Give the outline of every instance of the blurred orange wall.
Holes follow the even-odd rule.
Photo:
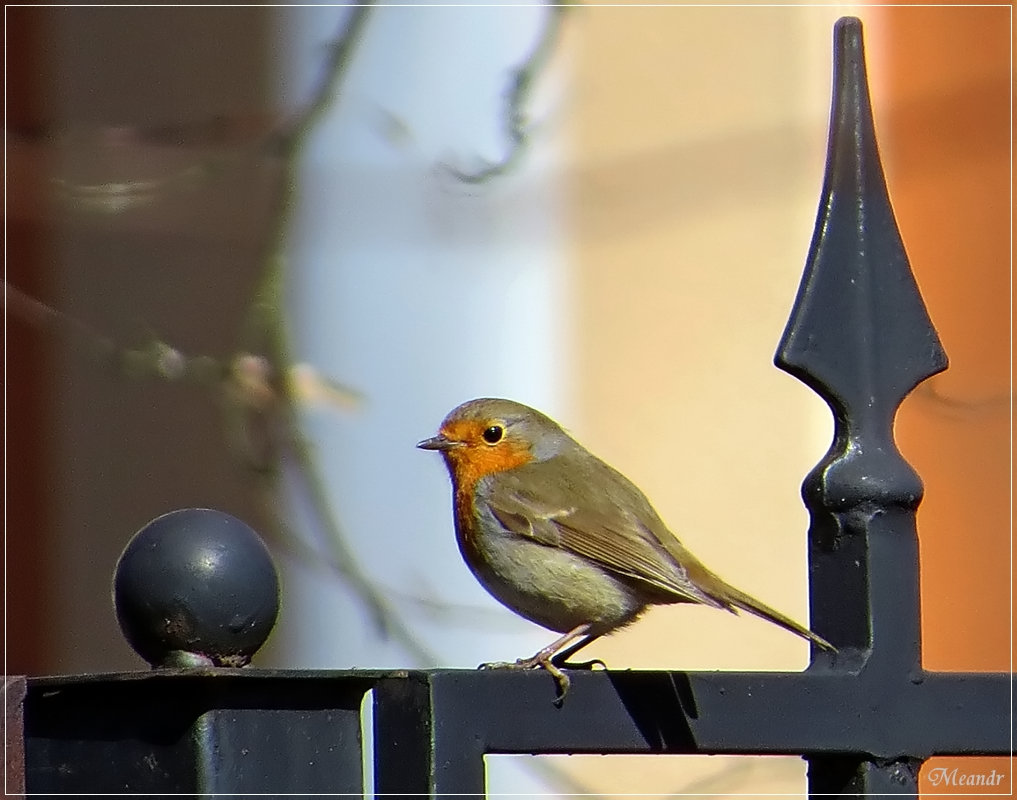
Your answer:
[[[897,428],[899,446],[924,479],[927,492],[918,516],[921,548],[924,664],[934,670],[1009,670],[1012,664],[1011,563],[1011,345],[1011,9],[1007,7],[873,7],[869,59],[884,162],[898,221],[929,310],[950,357],[950,369],[927,384],[901,408]],[[1004,773],[1006,780],[989,791],[1008,793],[1013,789],[1010,759],[941,759],[930,760],[923,771],[923,791],[948,791],[929,782],[929,771],[944,765],[970,775]]]

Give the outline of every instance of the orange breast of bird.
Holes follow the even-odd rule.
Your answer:
[[[507,439],[495,445],[489,445],[483,441],[482,436],[484,426],[476,421],[468,420],[453,423],[442,431],[444,435],[456,441],[463,442],[465,446],[446,451],[454,486],[454,505],[458,543],[463,556],[474,570],[484,561],[477,539],[484,535],[481,519],[475,507],[475,495],[477,483],[485,477],[521,466],[532,460],[532,455],[527,444]]]

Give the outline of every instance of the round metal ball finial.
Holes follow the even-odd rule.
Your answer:
[[[192,508],[174,511],[154,519],[135,534],[122,553],[116,567],[113,590],[116,613],[122,632],[135,651],[153,666],[244,666],[262,645],[274,626],[279,608],[279,581],[270,553],[258,534],[241,520],[218,510]]]

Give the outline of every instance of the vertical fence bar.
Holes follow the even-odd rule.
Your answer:
[[[374,791],[377,796],[388,794],[428,797],[432,792],[433,759],[432,755],[433,719],[428,682],[424,675],[416,673],[405,678],[390,678],[381,680],[373,689],[373,713]]]
[[[473,713],[459,713],[458,686],[455,678],[443,679],[440,672],[410,673],[406,677],[382,680],[374,689],[374,715],[375,789],[377,794],[396,793],[425,797],[452,795],[480,800],[485,796],[486,774],[484,759],[487,741]],[[512,676],[484,674],[491,691],[499,692],[499,683]]]
[[[921,674],[918,552],[914,513],[924,493],[920,478],[896,449],[892,424],[901,401],[919,382],[947,367],[947,359],[914,280],[892,210],[879,155],[866,76],[861,22],[853,17],[838,21],[834,35],[834,79],[827,165],[815,231],[799,293],[775,359],[778,366],[806,383],[828,402],[835,417],[835,438],[828,452],[803,483],[803,496],[810,512],[810,593],[813,627],[842,650],[832,661],[834,668],[858,671],[867,685],[885,691]],[[810,758],[809,784],[813,793],[867,794],[882,790],[914,795],[919,762],[913,759],[883,765],[872,761],[823,758]]]
[[[920,381],[946,368],[946,358],[915,283],[892,212],[879,159],[865,74],[861,24],[856,18],[840,20],[835,28],[835,77],[827,167],[817,224],[803,280],[776,358],[777,365],[805,382],[830,404],[835,417],[835,437],[829,452],[805,480],[802,493],[811,514],[811,592],[815,627],[843,650],[859,650],[867,659],[873,650],[901,666],[914,667],[920,664],[917,553],[913,514],[924,492],[919,477],[898,452],[893,436],[893,419],[902,400]],[[879,562],[873,560],[873,544],[879,544]],[[873,635],[880,630],[887,634],[877,640]]]

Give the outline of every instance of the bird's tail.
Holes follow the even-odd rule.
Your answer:
[[[725,595],[722,600],[737,608],[742,609],[771,622],[797,635],[814,643],[825,650],[836,652],[836,648],[826,640],[792,619],[771,608],[747,594],[731,586],[727,586]]]
[[[836,652],[836,648],[824,639],[790,618],[771,608],[744,592],[728,584],[700,564],[696,566],[710,576],[711,580],[704,582],[698,579],[697,584],[704,588],[708,586],[706,592],[730,610],[734,611],[741,609],[767,620],[831,652]]]

